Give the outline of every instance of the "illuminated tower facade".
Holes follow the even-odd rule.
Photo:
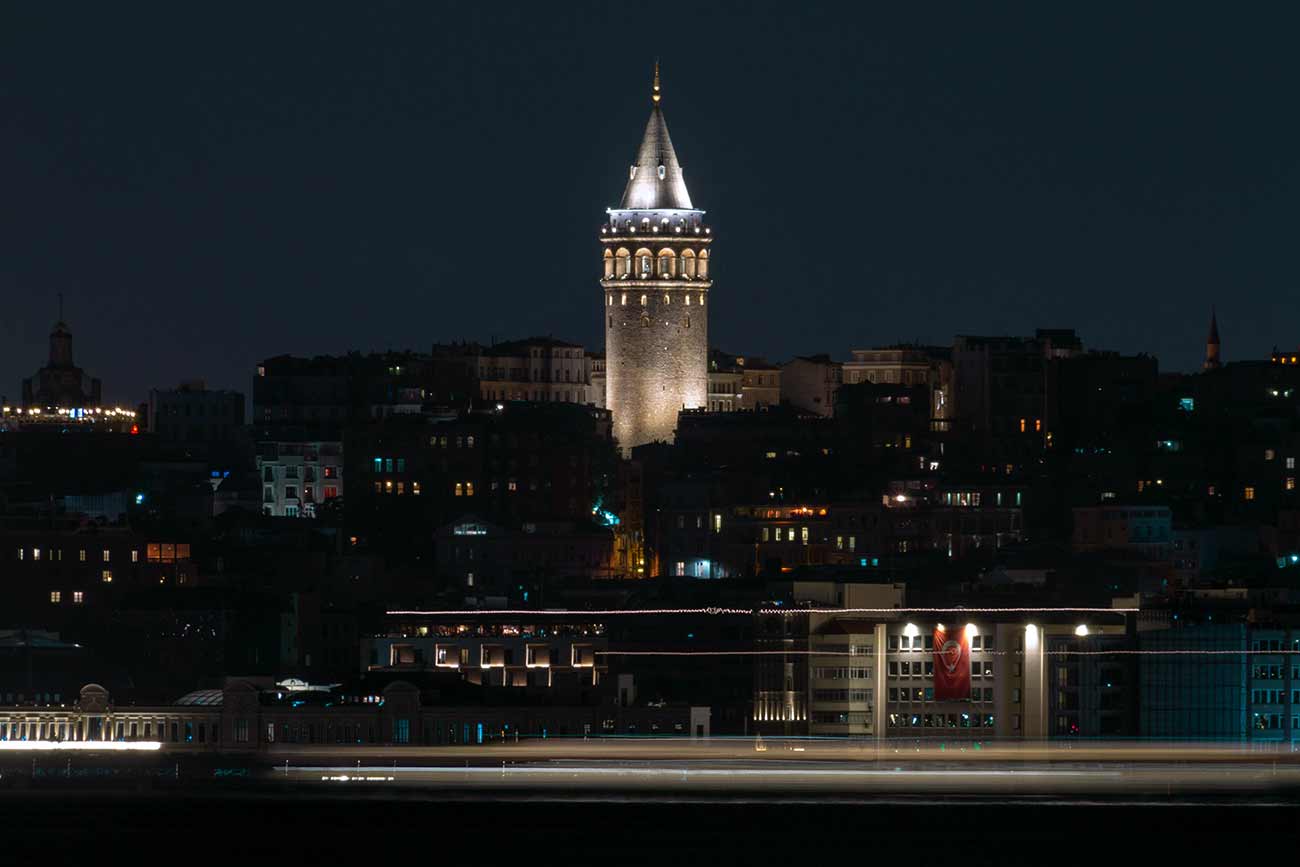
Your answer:
[[[709,301],[711,230],[704,225],[704,211],[693,207],[662,111],[659,72],[656,64],[650,117],[619,206],[607,209],[608,220],[601,230],[604,308],[606,320],[606,406],[611,410],[614,434],[625,453],[637,444],[673,440],[679,410],[707,406],[708,305]]]

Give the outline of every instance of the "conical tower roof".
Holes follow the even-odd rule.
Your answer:
[[[619,206],[619,210],[693,209],[683,176],[682,169],[672,144],[660,104],[661,98],[658,66],[656,62],[652,99],[652,111],[634,164],[631,168],[629,180]]]

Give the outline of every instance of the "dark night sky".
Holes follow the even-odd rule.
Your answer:
[[[549,334],[601,345],[598,230],[605,207],[617,202],[647,116],[651,59],[662,57],[666,114],[694,202],[707,210],[718,237],[710,342],[729,351],[776,358],[912,339],[948,343],[954,333],[1025,333],[1037,326],[1078,328],[1088,346],[1159,355],[1162,369],[1191,369],[1200,362],[1211,302],[1218,304],[1225,359],[1251,358],[1300,341],[1295,219],[1300,198],[1298,15],[1280,5],[1115,11],[1024,9],[997,16],[981,4],[885,12],[864,5],[614,4],[167,4],[148,10],[31,2],[0,10],[0,293],[0,393],[12,398],[42,361],[59,291],[65,293],[79,363],[104,380],[106,397],[127,402],[189,376],[248,391],[255,361],[266,356],[412,347],[439,340]]]

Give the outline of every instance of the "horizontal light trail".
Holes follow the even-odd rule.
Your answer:
[[[507,775],[574,776],[670,777],[680,779],[685,777],[716,778],[747,777],[829,777],[852,778],[925,776],[956,777],[1116,777],[1124,775],[1123,770],[1006,769],[970,769],[902,770],[826,768],[695,768],[573,766],[555,767],[520,765],[506,765],[499,767],[482,766],[462,767],[449,766],[435,767],[349,766],[289,767],[289,772],[343,775],[367,775],[376,774],[408,776],[420,774],[470,775],[498,777]],[[274,773],[283,774],[283,770],[277,769]]]
[[[1140,608],[1111,608],[1089,607],[1080,608],[1060,607],[1014,607],[1006,608],[984,607],[926,607],[882,608],[787,608],[760,608],[757,613],[769,615],[774,614],[897,614],[905,613],[932,614],[992,613],[1059,614],[1085,613],[1090,614],[1123,614],[1140,612]]]
[[[44,741],[6,740],[0,742],[0,751],[155,751],[162,748],[161,742],[147,741],[122,742],[114,741]]]
[[[687,651],[661,650],[612,650],[595,652],[594,656],[644,656],[689,657],[763,656],[797,656],[842,657],[866,660],[874,658],[875,653],[854,653],[843,651],[831,651],[792,649],[788,650],[709,650]],[[1141,649],[1114,649],[1110,650],[1066,650],[1042,651],[1042,656],[1109,656],[1113,655],[1164,656],[1186,655],[1191,656],[1300,656],[1300,650],[1273,651],[1253,650]],[[985,656],[1025,656],[1025,651],[992,650],[994,651],[975,651]],[[919,651],[909,655],[918,658],[933,651]]]
[[[698,608],[660,609],[608,609],[586,610],[562,609],[498,609],[464,610],[389,610],[386,615],[409,616],[461,616],[468,617],[493,616],[566,616],[699,615],[753,615],[753,609],[742,609],[711,607]]]
[[[721,607],[700,607],[694,608],[606,609],[583,610],[575,609],[485,609],[463,610],[387,610],[386,616],[431,616],[464,617],[503,616],[631,616],[696,615],[729,616],[828,614],[963,614],[1013,613],[1036,614],[1125,614],[1139,612],[1140,608],[1123,608],[1015,607],[1007,608],[985,607],[965,608],[959,607],[847,608],[796,608],[776,607],[752,609]]]

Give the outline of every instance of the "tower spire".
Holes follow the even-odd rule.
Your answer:
[[[1207,339],[1205,360],[1203,364],[1203,370],[1211,370],[1218,369],[1221,364],[1220,356],[1221,346],[1217,324],[1217,311],[1212,305],[1212,313],[1209,333]]]
[[[659,62],[657,58],[654,63],[654,73],[652,91],[652,102],[657,106],[661,100],[660,74],[659,67]]]

